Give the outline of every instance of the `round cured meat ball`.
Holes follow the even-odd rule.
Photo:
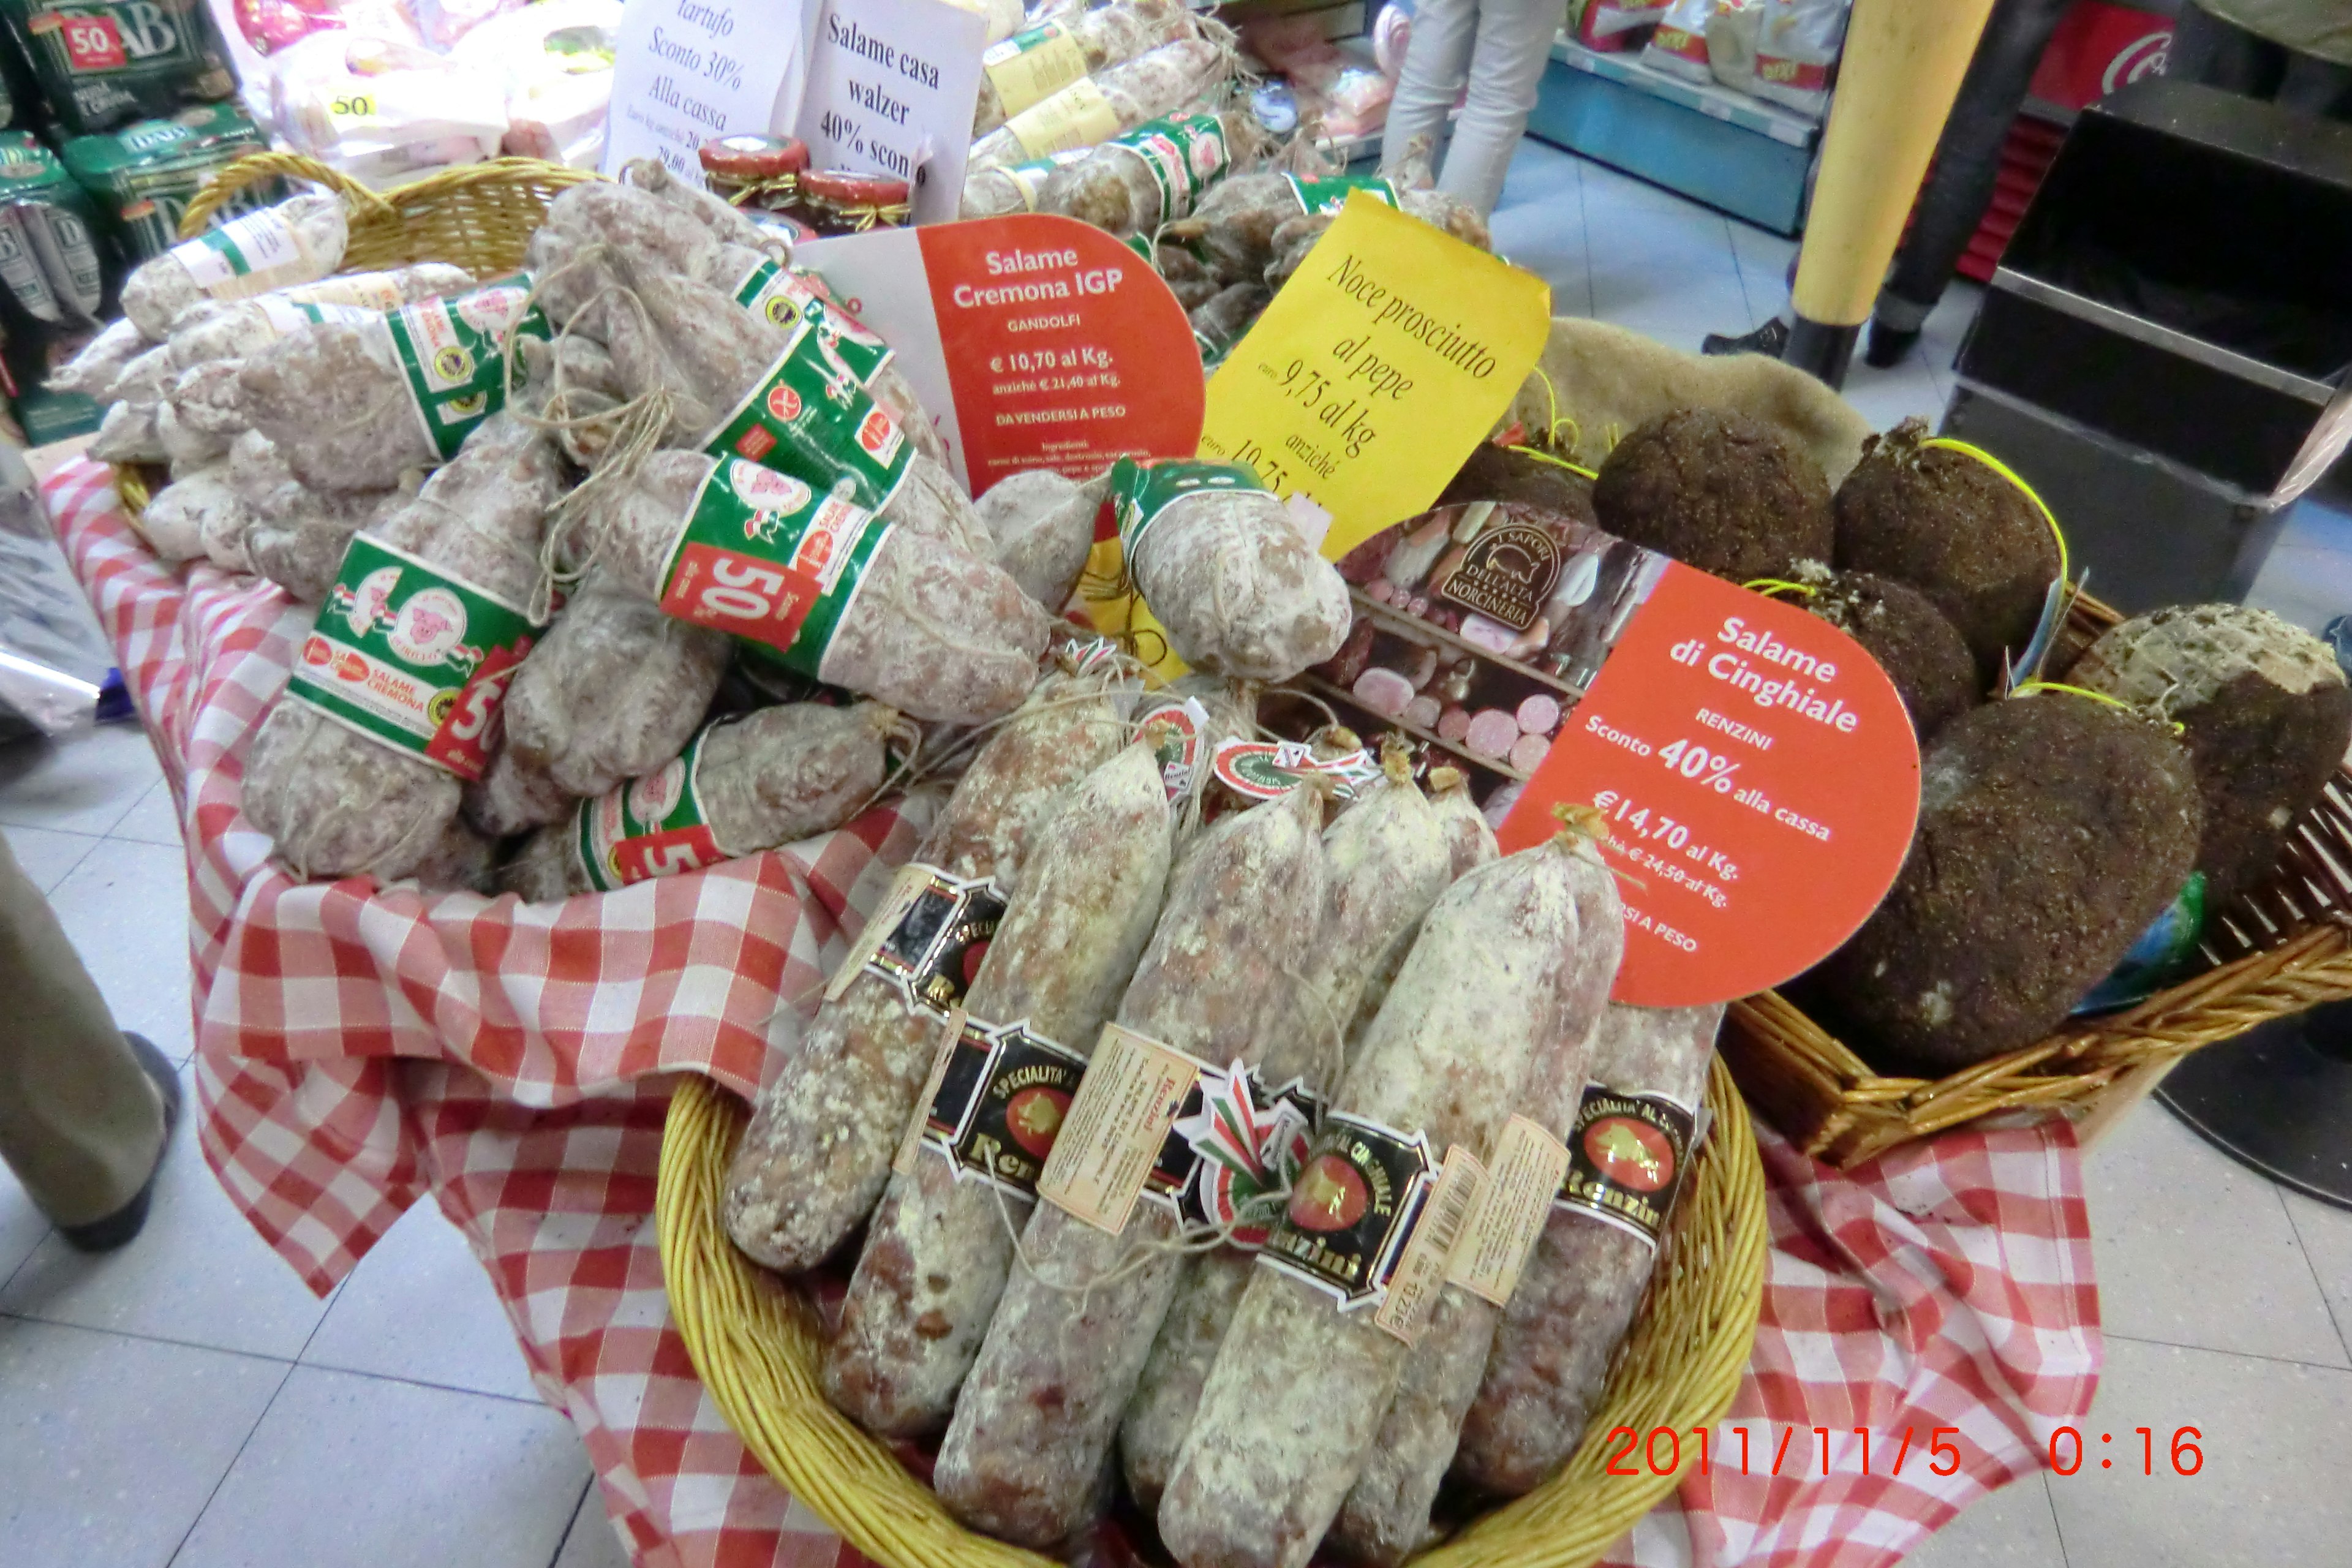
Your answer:
[[[2167,729],[2097,699],[2046,690],[1975,709],[1947,726],[1924,760],[1917,834],[1891,890],[1856,934],[1795,987],[1802,1004],[1880,1070],[1941,1076],[2036,1042],[2054,1029],[2175,897],[2194,867],[2202,814],[2189,753]]]
[[[1975,662],[1962,636],[1925,595],[1905,584],[1870,573],[1829,574],[1804,606],[1850,634],[1887,674],[1911,719],[1916,737],[1924,745],[1948,721],[1979,704],[1981,696]]]
[[[1789,575],[1801,562],[1827,562],[1834,542],[1829,488],[1818,464],[1758,421],[1726,409],[1685,407],[1640,425],[1619,442],[1600,468],[1591,501],[1604,531],[1736,583]]]
[[[2214,901],[2224,901],[2257,886],[2275,868],[2294,820],[2315,802],[2352,742],[2352,690],[2328,646],[2266,611],[2220,604],[2168,607],[2128,621],[2103,635],[2068,673],[2068,683],[2108,694],[2182,726],[2182,739],[2192,759],[2205,811],[2198,861]]]
[[[1895,579],[1923,592],[1958,629],[1978,662],[1980,687],[1996,683],[2006,654],[2021,653],[2029,642],[2061,563],[2056,541],[2042,513],[2018,487],[1976,457],[1951,448],[1925,446],[1927,425],[1915,417],[1871,441],[1835,496],[1835,566]]]

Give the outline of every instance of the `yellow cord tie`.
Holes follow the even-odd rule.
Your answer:
[[[1531,446],[1517,445],[1507,448],[1546,463],[1564,468],[1588,480],[1597,480],[1597,471],[1556,457]]]
[[[2071,582],[2070,554],[2066,540],[2053,513],[2031,485],[2001,460],[1979,447],[1956,438],[1938,436],[1920,442],[1921,448],[1939,448],[1958,452],[1985,464],[2021,492],[2042,516],[2052,533],[2060,555],[2059,581]]]
[[[1771,578],[1759,578],[1744,583],[1743,587],[1769,597],[1786,594],[1810,598],[1817,595],[1820,590],[1814,585]]]
[[[2102,703],[2136,717],[2147,717],[2130,704],[2110,695],[2069,684],[2037,679],[2025,682],[2013,689],[2009,696],[2017,697],[2039,691],[2053,691],[2078,696]],[[2177,735],[2185,731],[2185,725],[2178,721],[2168,721],[2169,729]]]

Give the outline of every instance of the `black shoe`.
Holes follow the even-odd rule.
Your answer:
[[[163,1101],[164,1129],[154,1168],[134,1197],[113,1213],[82,1225],[58,1227],[64,1239],[76,1249],[89,1253],[101,1253],[118,1248],[137,1237],[147,1216],[152,1191],[182,1109],[182,1092],[177,1073],[168,1059],[145,1037],[125,1031],[124,1036],[142,1068],[156,1087]]]
[[[1781,357],[1788,342],[1790,328],[1785,319],[1776,316],[1749,333],[1738,336],[1709,334],[1703,339],[1701,353],[1709,356],[1721,356],[1743,353],[1755,353],[1777,360]]]
[[[1874,320],[1870,326],[1864,351],[1865,364],[1874,368],[1891,368],[1903,361],[1920,340],[1921,332],[1917,330],[1906,331],[1889,327],[1884,321]]]

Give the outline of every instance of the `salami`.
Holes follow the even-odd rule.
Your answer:
[[[730,1234],[745,1254],[772,1268],[793,1272],[821,1263],[866,1216],[882,1192],[943,1026],[967,979],[954,944],[954,921],[968,921],[983,935],[1019,881],[1035,819],[1064,787],[1085,776],[1122,745],[1126,728],[1111,701],[1119,688],[1103,678],[1055,674],[1040,682],[1018,712],[980,750],[914,857],[914,877],[937,873],[931,892],[906,912],[923,939],[894,946],[897,931],[873,931],[846,981],[838,973],[799,1049],[763,1090],[729,1173],[724,1216]]]
[[[1180,657],[1192,666],[1228,676],[1268,681],[1286,680],[1336,654],[1349,629],[1350,615],[1345,584],[1332,565],[1308,546],[1277,500],[1246,467],[1222,463],[1121,459],[1111,470],[1110,494],[1130,576]]]
[[[1689,1157],[1722,1005],[1653,1010],[1612,1004],[1594,1042],[1589,1081],[1551,1084],[1546,1118],[1566,1115],[1577,1133],[1570,1174],[1581,1190],[1556,1204],[1501,1320],[1478,1391],[1462,1428],[1454,1471],[1479,1489],[1504,1497],[1523,1494],[1542,1483],[1577,1449],[1615,1352],[1642,1300],[1655,1260],[1657,1225],[1669,1217],[1683,1172],[1657,1167]],[[1626,1176],[1633,1202],[1612,1208],[1604,1200]]]
[[[1309,984],[1295,995],[1290,1018],[1263,1065],[1269,1082],[1298,1076],[1327,1089],[1343,1055],[1378,1008],[1423,918],[1453,878],[1450,856],[1437,816],[1412,781],[1402,748],[1391,747],[1383,758],[1383,778],[1343,811],[1323,835],[1328,899],[1323,935],[1302,971]],[[1255,1251],[1225,1247],[1192,1261],[1163,1324],[1120,1427],[1120,1456],[1130,1490],[1147,1510],[1156,1508],[1212,1364],[1255,1262]]]
[[[1047,20],[1012,35],[986,50],[973,126],[974,138],[985,137],[1012,117],[1076,79],[1188,35],[1192,30],[1191,13],[1179,0],[1114,0],[1111,4],[1075,13],[1066,21]]]
[[[1333,1540],[1351,1559],[1392,1568],[1424,1544],[1432,1531],[1431,1508],[1453,1458],[1465,1413],[1477,1394],[1503,1308],[1450,1279],[1441,1289],[1426,1333],[1407,1354],[1394,1399],[1333,1527]],[[1564,1142],[1573,1133],[1575,1115],[1545,1093],[1553,1086],[1585,1079],[1623,950],[1623,912],[1612,873],[1590,851],[1568,857],[1579,875],[1577,897],[1580,938],[1552,1037],[1528,1082],[1527,1100],[1542,1131]]]
[[[1468,788],[1467,777],[1458,769],[1444,765],[1429,771],[1431,800],[1449,847],[1453,876],[1458,879],[1475,868],[1496,858],[1500,851],[1494,829],[1486,823]]]
[[[1049,616],[993,563],[966,555],[891,511],[877,514],[741,458],[716,459],[699,453],[655,451],[625,475],[583,494],[579,518],[591,554],[617,583],[694,623],[727,631],[805,676],[867,695],[924,721],[973,724],[1015,709],[1033,683],[1052,627]]]
[[[914,1108],[926,1123],[920,1147],[901,1160],[873,1220],[823,1365],[824,1385],[835,1405],[875,1432],[898,1437],[928,1434],[945,1426],[1013,1264],[1013,1231],[1032,1206],[1035,1179],[1093,1046],[1134,970],[1159,913],[1171,853],[1171,812],[1152,747],[1139,740],[1072,788],[1046,822],[1019,892],[1011,898],[966,1001],[971,1021],[953,1048],[959,1060],[929,1106]]]
[[[1235,58],[1230,46],[1186,37],[1163,45],[1072,84],[972,142],[968,165],[1013,164],[1069,149],[1095,145],[1199,100],[1233,75]]]
[[[978,517],[993,542],[995,560],[1031,597],[1051,611],[1068,604],[1094,543],[1096,519],[1108,487],[1108,474],[1081,484],[1048,468],[1013,474],[991,488],[977,503]]]
[[[1107,142],[1047,173],[1037,191],[1034,210],[1072,216],[1120,237],[1154,234],[1164,224],[1189,215],[1201,194],[1224,176],[1229,168],[1255,159],[1262,152],[1263,128],[1247,104],[1236,104],[1218,112],[1198,108],[1152,120]]]
[[[244,299],[276,287],[321,279],[340,268],[349,232],[341,197],[318,191],[237,217],[142,264],[123,281],[121,299],[124,313],[151,342],[163,342],[181,311],[205,300]]]
[[[566,481],[552,444],[511,414],[487,421],[414,498],[394,511],[378,535],[356,535],[337,585],[298,657],[296,685],[276,704],[254,742],[243,782],[244,814],[273,839],[276,852],[305,878],[368,872],[387,880],[408,873],[445,838],[458,811],[461,780],[487,763],[479,749],[504,675],[537,632],[521,608],[538,577],[538,552],[546,515]],[[393,690],[415,694],[413,704],[389,700],[372,675],[382,668]],[[434,692],[455,692],[446,708]]]
[[[1223,1342],[1158,1510],[1159,1530],[1171,1554],[1187,1568],[1246,1564],[1298,1568],[1311,1556],[1360,1472],[1397,1386],[1407,1343],[1374,1321],[1397,1281],[1395,1229],[1420,1209],[1432,1168],[1456,1148],[1483,1158],[1550,1047],[1566,993],[1582,964],[1579,894],[1592,863],[1567,835],[1471,871],[1439,899],[1355,1056],[1324,1128]],[[1381,1184],[1401,1197],[1385,1210],[1366,1196]]]
[[[944,1503],[968,1523],[1003,1538],[1039,1548],[1065,1539],[1087,1521],[1125,1409],[1181,1277],[1183,1254],[1167,1246],[1182,1228],[1177,1195],[1147,1192],[1115,1235],[1048,1203],[1037,1205],[1021,1237],[1024,1266],[1007,1284],[939,1455],[933,1482]],[[1190,847],[1172,879],[1166,908],[1118,1012],[1121,1027],[1181,1053],[1213,1075],[1255,1067],[1277,1042],[1276,1027],[1321,935],[1325,895],[1320,790],[1304,786],[1264,805],[1221,819]]]
[[[845,708],[795,702],[712,723],[693,738],[682,754],[644,777],[580,805],[572,818],[540,828],[501,876],[501,885],[532,901],[547,901],[700,868],[838,827],[879,791],[887,767],[885,742],[897,716],[876,703]]]

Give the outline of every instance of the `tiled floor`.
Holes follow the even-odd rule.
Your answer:
[[[93,1260],[67,1250],[0,1170],[0,1563],[16,1568],[621,1568],[625,1563],[569,1425],[537,1401],[488,1285],[457,1232],[427,1207],[406,1217],[329,1300],[315,1301],[231,1211],[184,1132],[174,1144],[146,1235],[121,1254]],[[2352,1489],[2331,1479],[2352,1397],[2352,1215],[2284,1194],[2238,1169],[2153,1108],[2140,1110],[2088,1166],[2109,1352],[2083,1473],[2012,1486],[1965,1515],[1911,1560],[1924,1568],[2150,1568],[2342,1563],[2352,1534]],[[54,749],[0,750],[0,830],[52,901],[119,1016],[184,1061],[189,1050],[183,861],[170,797],[139,733],[112,727]],[[1690,349],[1706,331],[1746,331],[1780,309],[1790,245],[1597,166],[1533,145],[1521,153],[1496,232],[1501,248],[1551,280],[1557,310],[1594,312]],[[1857,366],[1847,393],[1876,424],[1939,412],[1975,290],[1958,285],[1929,325],[1926,351],[1893,373]],[[2293,531],[2262,591],[2308,625],[2352,604],[2352,521],[2328,515]],[[2137,1475],[2137,1427],[2200,1429],[2205,1468],[2193,1478]],[[2100,1472],[2100,1432],[2131,1462]]]

